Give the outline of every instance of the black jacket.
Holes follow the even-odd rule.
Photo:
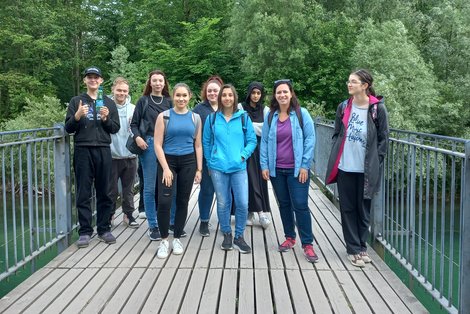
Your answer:
[[[173,107],[173,104],[171,98],[164,96],[160,103],[158,104],[155,103],[150,96],[143,95],[137,102],[132,119],[130,126],[132,134],[134,139],[139,136],[145,140],[146,136],[154,136],[155,125],[157,118],[160,113]],[[142,134],[142,129],[145,130],[145,134]],[[139,125],[143,122],[143,126]]]
[[[203,130],[204,128],[204,124],[207,117],[214,112],[215,112],[209,102],[206,99],[206,101],[199,103],[193,110],[193,112],[199,114],[199,116],[201,117],[202,125]]]
[[[65,122],[65,130],[69,133],[75,133],[74,138],[74,142],[76,146],[109,146],[111,142],[111,137],[110,135],[118,132],[120,128],[120,123],[117,108],[113,100],[104,95],[104,104],[109,110],[109,114],[108,119],[104,122],[97,118],[95,100],[90,97],[86,92],[82,94],[72,98],[68,106]],[[76,121],[74,117],[79,105],[81,99],[83,105],[88,105],[90,109],[87,115]]]
[[[387,110],[381,97],[370,97],[369,111],[367,125],[367,139],[364,170],[364,199],[371,199],[378,190],[380,186],[380,167],[385,157],[388,147],[388,138],[389,130]],[[347,122],[350,118],[345,114],[349,111],[344,109],[352,105],[351,98],[341,103],[337,108],[334,133],[332,138],[333,142],[325,179],[326,184],[330,184],[336,182],[339,162],[343,150],[346,132]],[[376,113],[372,113],[375,105]]]

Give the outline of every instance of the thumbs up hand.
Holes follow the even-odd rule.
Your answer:
[[[78,108],[74,116],[76,121],[78,121],[84,116],[88,113],[89,107],[88,105],[84,105],[82,104],[82,100],[80,100],[79,103]]]

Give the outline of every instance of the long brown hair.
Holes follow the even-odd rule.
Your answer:
[[[163,71],[159,70],[154,70],[149,73],[144,90],[143,95],[147,96],[151,94],[152,90],[150,83],[151,79],[152,76],[156,74],[162,75],[164,78],[164,86],[162,91],[162,95],[168,97],[170,97],[169,88],[169,84],[166,76]]]
[[[293,88],[293,86],[292,81],[287,79],[283,80],[278,80],[274,82],[274,84],[271,101],[270,104],[270,109],[273,113],[274,112],[279,109],[279,104],[275,97],[276,93],[276,89],[281,85],[283,84],[287,84],[292,96],[288,110],[289,112],[296,109],[300,107],[300,105],[297,97]]]

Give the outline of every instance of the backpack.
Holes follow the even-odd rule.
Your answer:
[[[215,130],[214,128],[216,116],[216,112],[215,112],[211,114],[210,119],[212,134],[211,139],[211,143],[213,146],[214,142]],[[247,130],[246,123],[246,117],[247,113],[245,111],[244,114],[241,116],[242,128],[244,135],[244,144],[246,147],[246,134]],[[239,108],[237,111],[240,110]]]
[[[369,107],[369,114],[370,114],[376,128],[378,131],[379,126],[378,119],[378,103],[374,103],[373,105]],[[341,119],[343,118],[345,109],[348,103],[348,101],[345,101],[341,103]]]
[[[171,109],[167,110],[166,109],[163,113],[164,125],[164,133],[163,138],[165,138],[168,125],[170,118],[170,111]],[[196,118],[196,114],[193,111],[189,110],[191,111],[192,119],[195,129],[193,136],[193,140],[195,140],[200,122],[200,119]]]
[[[295,110],[299,123],[299,124],[301,128],[303,133],[303,119],[300,107],[296,107]],[[273,120],[274,112],[275,111],[270,111],[268,115],[268,125],[270,129],[272,121]]]

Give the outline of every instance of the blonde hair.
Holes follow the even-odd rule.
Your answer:
[[[122,83],[127,85],[129,87],[130,85],[128,81],[129,80],[127,80],[123,77],[116,77],[114,81],[113,82],[112,88],[113,90],[115,86]]]

